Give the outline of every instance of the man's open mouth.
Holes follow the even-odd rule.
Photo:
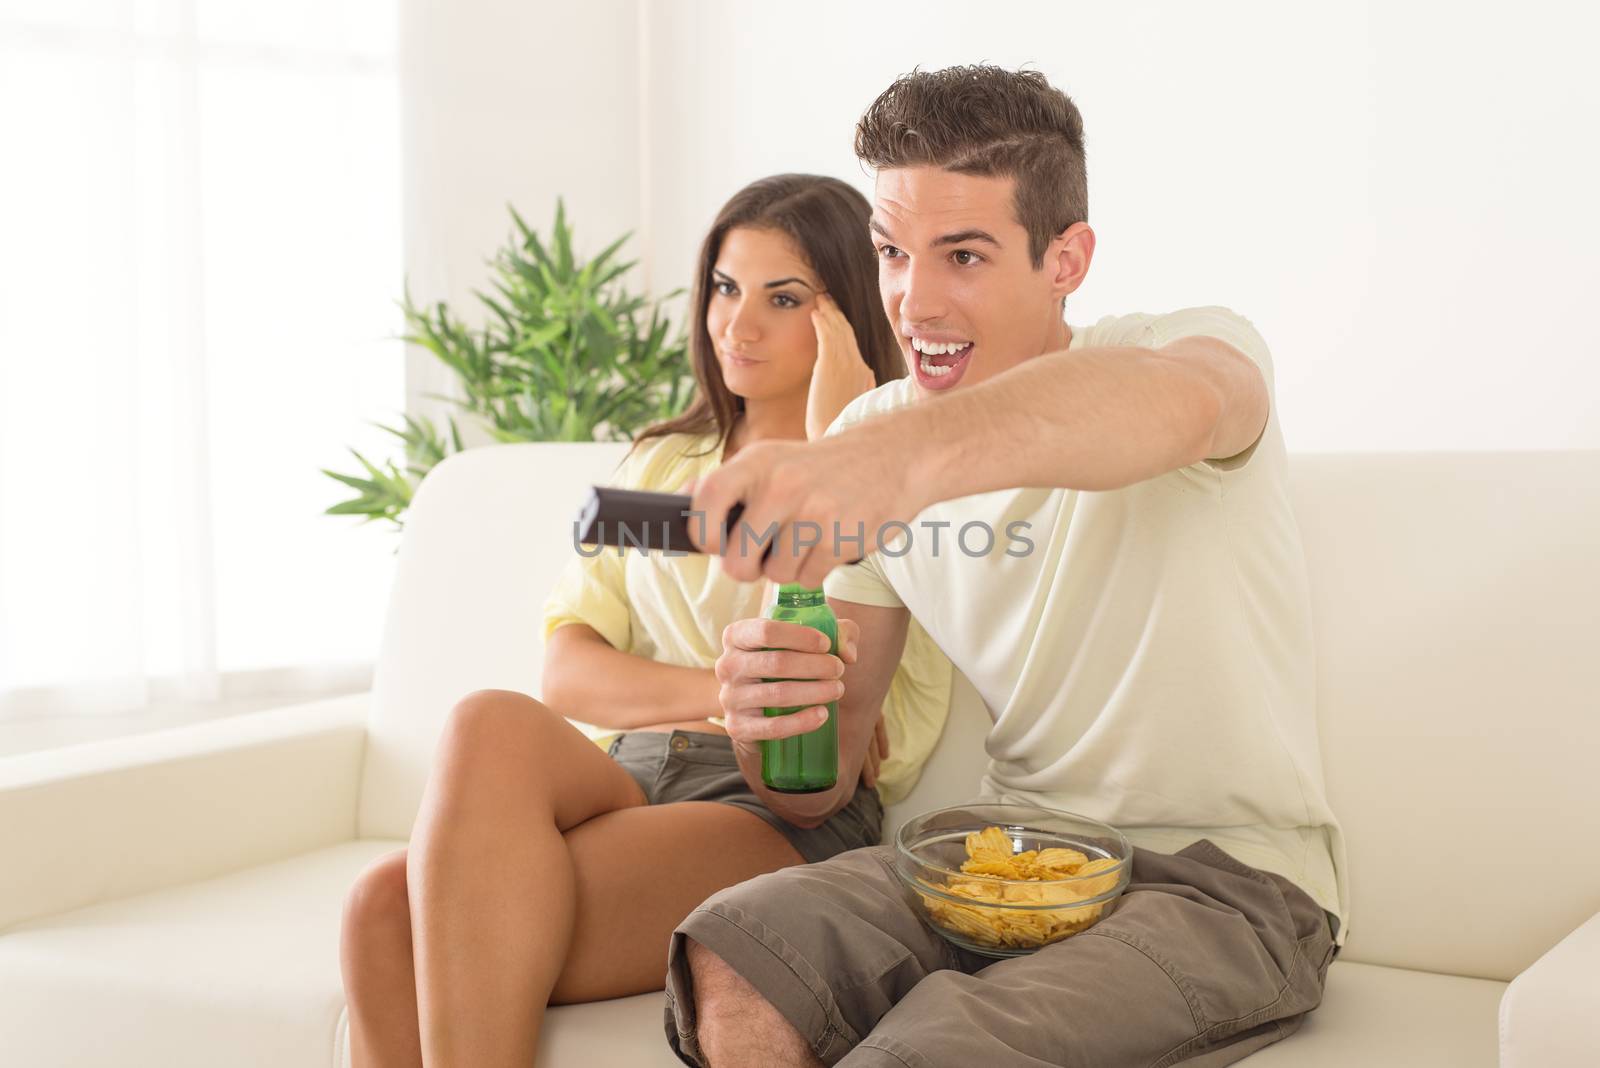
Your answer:
[[[930,341],[913,337],[909,341],[917,356],[918,369],[923,379],[931,384],[953,374],[962,366],[973,350],[973,342],[969,340],[955,339],[944,341]]]

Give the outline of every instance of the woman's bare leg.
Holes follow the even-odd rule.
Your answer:
[[[565,835],[575,867],[578,896],[572,940],[549,1000],[552,1005],[597,1000],[663,989],[667,965],[667,951],[671,932],[696,907],[715,892],[765,872],[804,862],[791,843],[761,818],[737,807],[711,802],[684,802],[627,809],[595,817]]]
[[[760,818],[724,804],[690,802],[626,809],[594,817],[564,835],[577,875],[576,921],[566,961],[549,1000],[552,1005],[588,1001],[658,990],[663,986],[669,934],[693,908],[716,891],[761,873],[803,861],[791,845]],[[353,1068],[422,1066],[406,877],[406,849],[375,860],[360,876],[346,903],[341,958],[345,977]],[[648,877],[651,892],[641,893],[638,886]]]
[[[378,858],[359,875],[345,901],[341,927],[340,957],[348,1016],[348,1037],[353,1068],[418,1068],[423,1065],[419,1029],[406,874],[406,848]]]
[[[563,833],[600,814],[645,804],[645,796],[631,777],[577,729],[534,699],[516,691],[486,690],[469,695],[456,705],[441,737],[408,852],[407,867],[421,1047],[426,1065],[525,1068],[534,1061],[543,1007],[567,957],[575,915],[576,876]]]
[[[530,974],[552,976],[555,986],[531,989],[528,1000],[474,1026],[472,1034],[493,1044],[493,1036],[508,1031],[536,1044],[543,1006],[619,996],[662,988],[668,938],[675,925],[711,893],[761,873],[803,861],[787,840],[759,818],[729,805],[695,802],[646,807],[631,778],[573,728],[522,694],[509,694],[515,717],[554,718],[565,731],[544,723],[558,740],[570,734],[581,746],[556,745],[518,768],[527,778],[568,779],[574,766],[586,767],[602,782],[610,771],[625,777],[641,802],[594,815],[558,836],[573,874],[574,897],[568,923],[558,929],[550,917],[533,919],[518,934],[529,947],[523,964]],[[353,1066],[423,1064],[417,973],[413,954],[412,913],[429,907],[408,885],[409,856],[421,844],[421,818],[412,848],[381,857],[364,871],[347,899],[341,945]],[[469,970],[473,963],[467,951],[448,955]],[[556,828],[555,806],[545,805],[547,828]],[[539,896],[531,891],[508,896],[514,903]],[[560,856],[546,856],[551,872],[562,867]],[[427,1063],[452,1063],[429,1052]],[[643,879],[649,879],[650,893],[638,890]],[[445,762],[446,745],[441,741],[439,762]],[[460,997],[473,1001],[470,988]],[[538,877],[549,884],[550,871]]]

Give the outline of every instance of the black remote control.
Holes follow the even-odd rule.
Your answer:
[[[577,540],[585,544],[635,548],[647,551],[699,552],[690,537],[692,497],[686,495],[595,486],[579,513],[577,523]],[[734,529],[743,510],[743,504],[735,504],[729,511],[725,530]],[[704,523],[703,516],[695,522]]]
[[[681,553],[699,552],[690,537],[692,498],[687,495],[594,486],[580,511],[577,520],[577,540],[584,544]],[[737,527],[744,508],[741,501],[729,509],[724,528],[724,542]],[[763,551],[763,560],[769,559],[776,544],[774,540],[767,543]],[[704,516],[697,516],[693,521],[704,524]],[[849,563],[860,563],[859,557]]]

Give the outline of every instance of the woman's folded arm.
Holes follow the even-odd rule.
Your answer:
[[[588,625],[572,623],[560,626],[550,634],[545,644],[542,692],[544,703],[563,716],[601,727],[622,730],[720,715],[718,682],[713,669],[680,667],[617,650]]]

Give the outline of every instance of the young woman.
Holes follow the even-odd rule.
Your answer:
[[[344,907],[341,953],[353,1065],[532,1064],[545,1005],[595,1000],[662,989],[669,933],[709,894],[759,874],[879,842],[883,804],[904,796],[941,732],[949,700],[951,665],[915,623],[883,709],[878,739],[851,803],[820,827],[800,829],[771,814],[745,783],[717,714],[719,684],[714,667],[728,623],[762,613],[772,587],[728,579],[710,557],[604,551],[592,557],[575,554],[545,607],[544,703],[512,690],[476,690],[455,706],[443,731],[409,848],[379,859],[359,876]],[[878,298],[867,200],[843,181],[811,175],[780,175],[752,183],[725,204],[702,245],[692,301],[691,350],[699,391],[687,414],[641,433],[612,484],[676,492],[754,441],[819,436],[855,395],[907,372]],[[596,745],[566,717],[616,732]],[[837,697],[838,683],[818,682],[817,704]]]

